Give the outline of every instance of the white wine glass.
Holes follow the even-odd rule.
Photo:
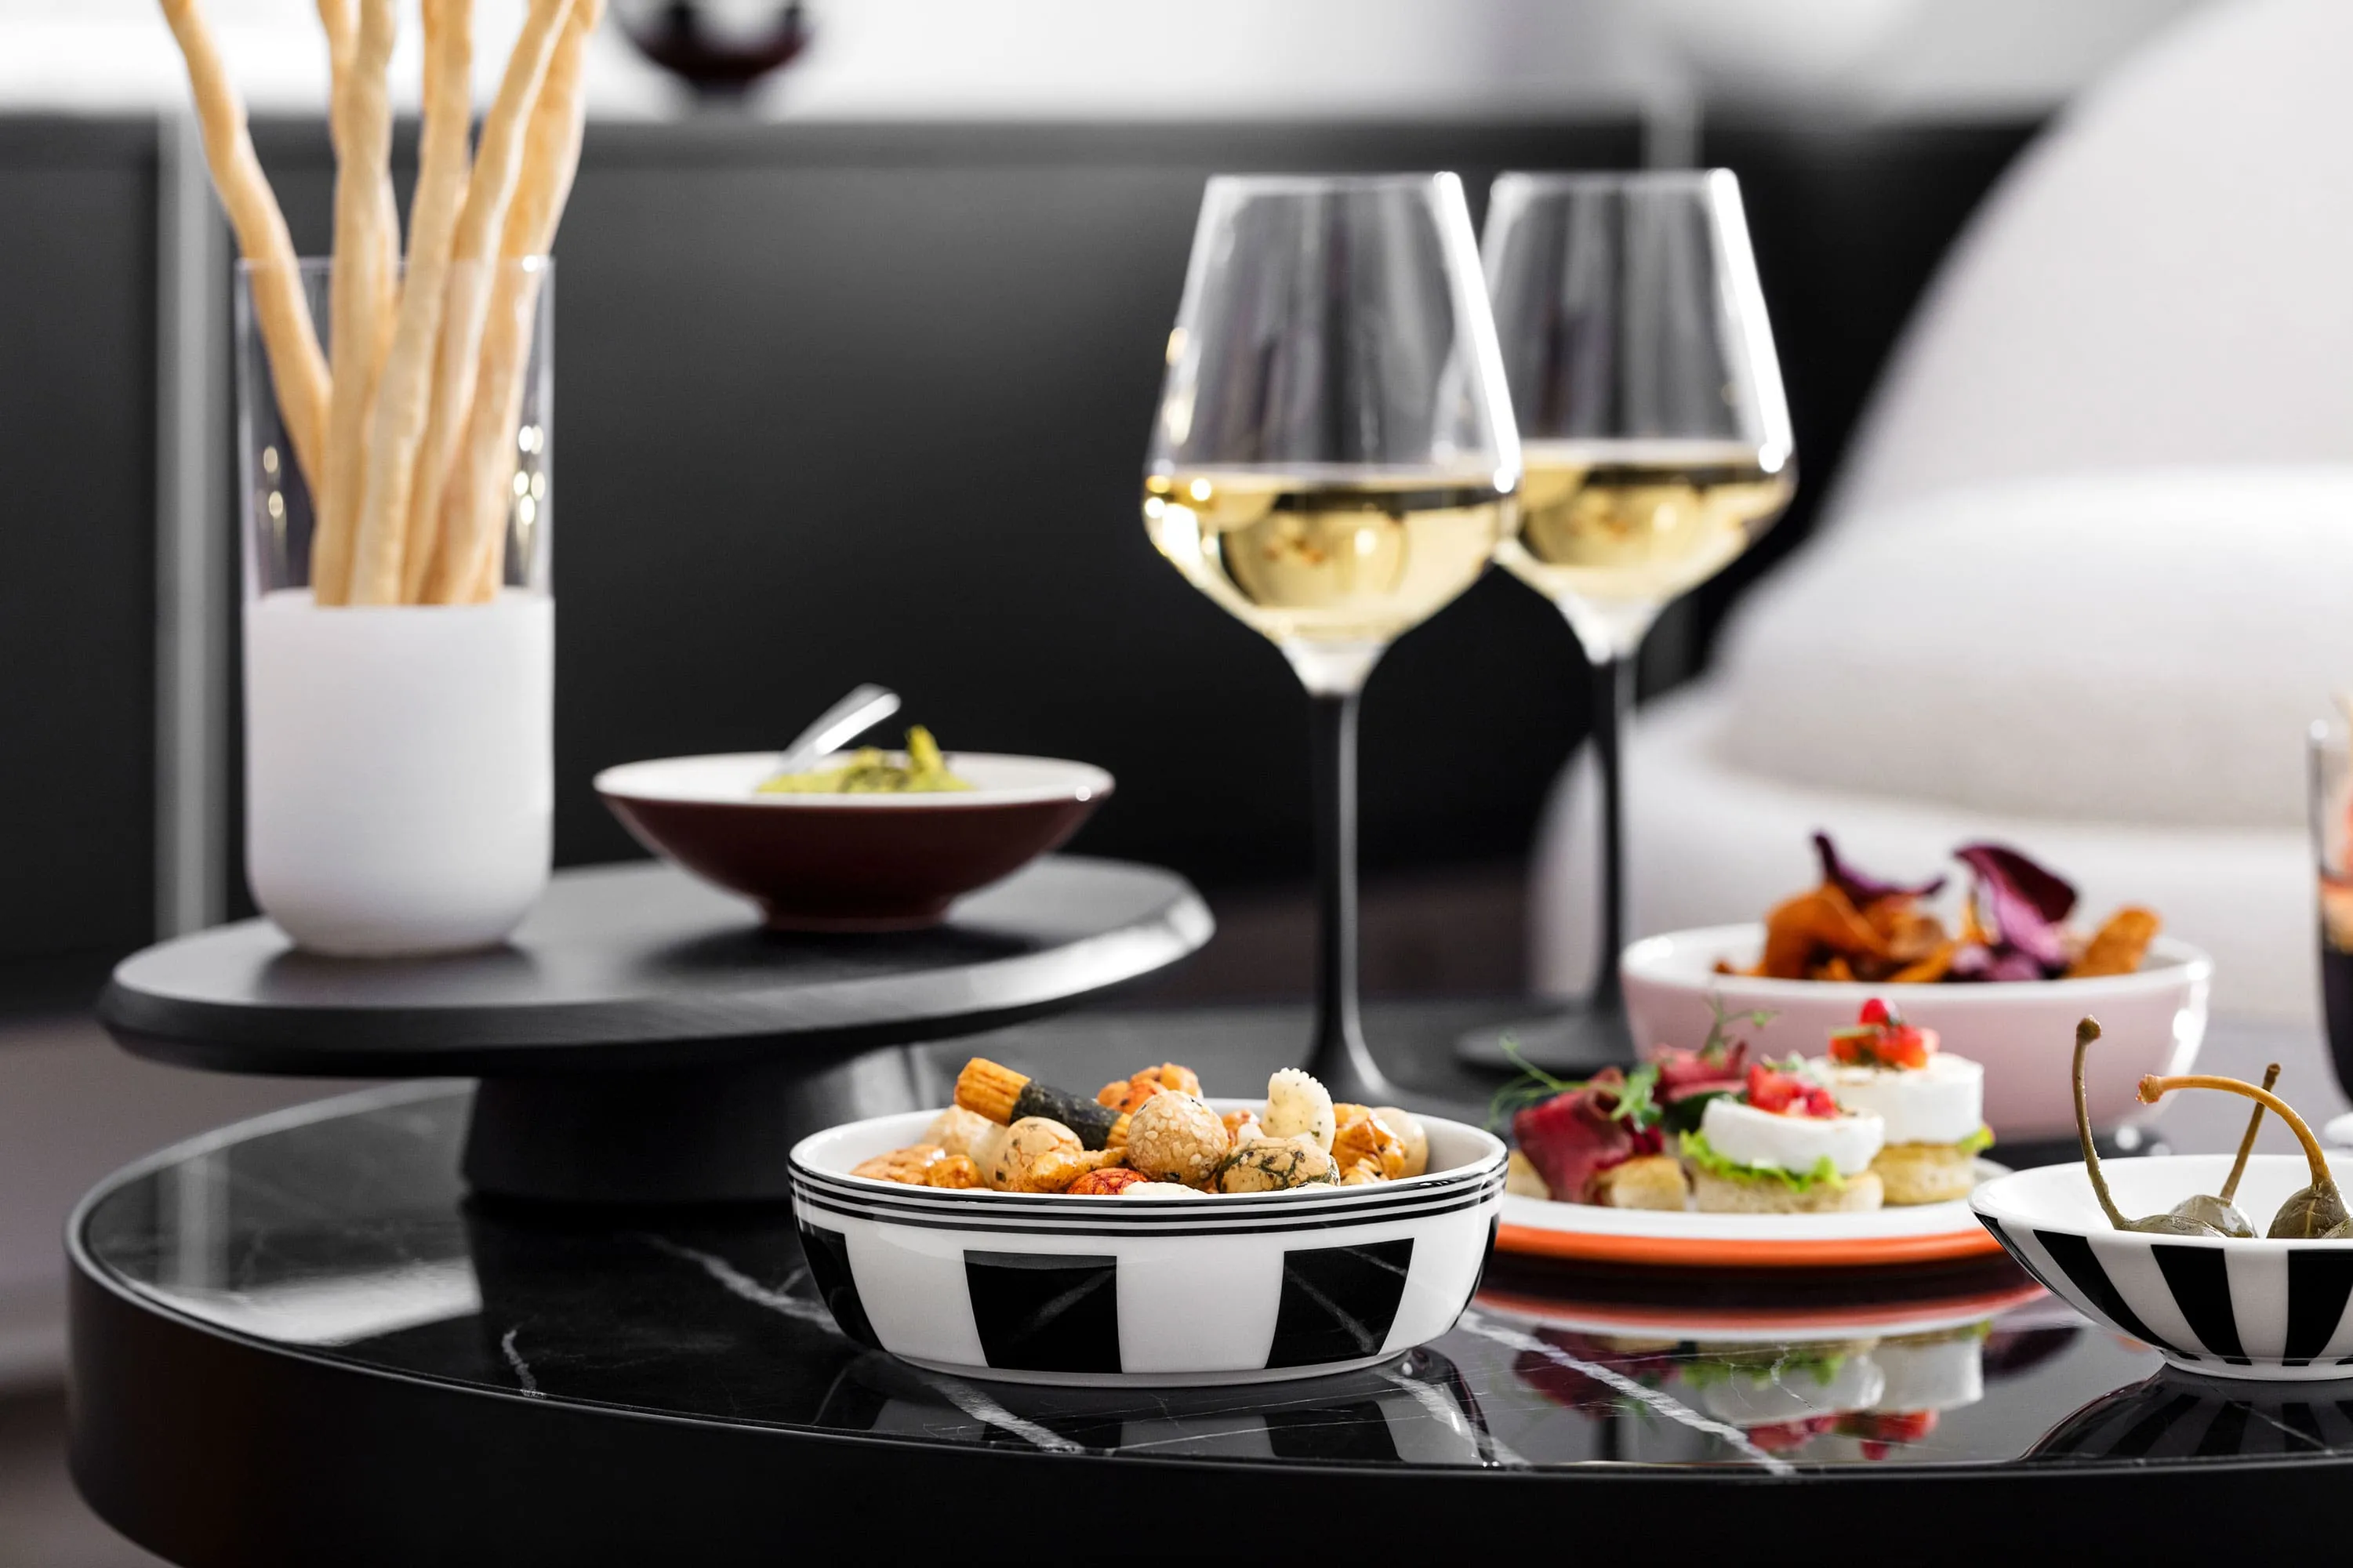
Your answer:
[[[1626,1059],[1630,1047],[1617,969],[1625,937],[1622,739],[1632,712],[1639,647],[1662,609],[1736,560],[1785,509],[1795,489],[1795,448],[1779,371],[1735,175],[1717,170],[1594,174],[1504,174],[1493,184],[1482,246],[1485,273],[1526,466],[1514,526],[1498,548],[1498,563],[1560,607],[1596,672],[1592,722],[1600,784],[1601,843],[1596,982],[1583,1005],[1557,1017],[1508,1029],[1524,1058],[1542,1067],[1578,1069]],[[1462,1042],[1467,1059],[1502,1061],[1500,1037],[1483,1030]]]
[[[1308,1066],[1339,1100],[1381,1104],[1395,1095],[1363,1041],[1357,994],[1356,722],[1364,681],[1390,642],[1456,597],[1481,574],[1493,553],[1519,475],[1519,448],[1462,188],[1452,174],[1352,176],[1217,176],[1207,184],[1146,464],[1143,511],[1153,543],[1198,589],[1282,649],[1310,695],[1314,725],[1319,935],[1315,1032]]]

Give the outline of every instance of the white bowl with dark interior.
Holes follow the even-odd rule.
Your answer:
[[[848,1336],[929,1369],[984,1379],[1091,1387],[1271,1383],[1371,1366],[1444,1334],[1469,1303],[1480,1279],[1501,1203],[1507,1152],[1496,1137],[1464,1124],[1425,1117],[1430,1169],[1417,1178],[1358,1186],[1161,1199],[924,1189],[849,1175],[859,1162],[917,1141],[935,1112],[911,1112],[849,1123],[803,1139],[790,1156],[797,1222],[813,1277],[837,1322]],[[1256,1102],[1212,1100],[1222,1110]]]
[[[2353,1378],[2353,1241],[2198,1238],[2116,1230],[2098,1205],[2082,1163],[2017,1171],[1979,1185],[1970,1200],[1981,1225],[2041,1283],[2095,1321],[2148,1344],[2181,1370],[2205,1376],[2274,1381]],[[2118,1209],[2132,1219],[2160,1214],[2192,1194],[2218,1192],[2232,1164],[2232,1155],[2136,1157],[2102,1163]],[[2236,1195],[2237,1204],[2258,1233],[2265,1230],[2283,1200],[2310,1182],[2309,1165],[2302,1154],[2252,1157]],[[2353,1184],[2353,1162],[2333,1161],[2332,1172],[2340,1184]]]
[[[2073,1030],[2081,1016],[2095,1016],[2103,1026],[2098,1074],[2089,1087],[2093,1122],[2103,1132],[2155,1116],[2134,1092],[2141,1075],[2188,1072],[2205,1035],[2213,963],[2199,949],[2167,936],[2156,938],[2137,973],[2117,976],[2000,983],[1902,984],[1774,979],[1715,973],[1718,962],[1742,968],[1755,963],[1763,947],[1764,927],[1754,922],[1664,933],[1632,942],[1622,954],[1620,973],[1637,1050],[1647,1056],[1662,1047],[1696,1047],[1705,1039],[1716,1001],[1732,1014],[1771,1013],[1768,1024],[1737,1030],[1767,1057],[1822,1056],[1831,1030],[1853,1025],[1865,999],[1880,997],[1912,1023],[1937,1030],[1943,1050],[1985,1067],[1985,1118],[2000,1140],[2069,1138],[2074,1130],[2072,1078]]]

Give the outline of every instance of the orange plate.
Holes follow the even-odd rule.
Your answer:
[[[1679,1238],[1570,1232],[1505,1224],[1499,1227],[1496,1246],[1504,1252],[1556,1258],[1672,1267],[1829,1268],[1866,1267],[1954,1259],[2001,1252],[2000,1247],[1984,1228],[1914,1237],[1784,1240]]]
[[[1765,1307],[1661,1306],[1645,1303],[1588,1303],[1482,1289],[1476,1296],[1477,1303],[1528,1319],[1596,1327],[1605,1331],[1662,1331],[1694,1335],[1708,1331],[1786,1331],[1799,1337],[1828,1337],[1831,1333],[1899,1332],[1917,1323],[1989,1318],[2010,1309],[2042,1299],[2047,1293],[2042,1285],[2030,1280],[1995,1289],[1930,1300],[1783,1308]]]

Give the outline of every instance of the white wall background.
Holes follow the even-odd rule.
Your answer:
[[[764,116],[818,119],[937,117],[1068,118],[1495,114],[1657,108],[1702,99],[1822,115],[1970,116],[2047,110],[2146,37],[2209,0],[810,0],[816,44],[754,101]],[[153,0],[0,0],[0,108],[114,111],[176,103],[184,90],[178,61]],[[323,106],[324,51],[310,0],[209,0],[234,71],[257,109],[290,111]],[[636,55],[608,23],[592,69],[591,102],[602,115],[658,116],[680,111],[682,95]],[[483,97],[520,20],[522,0],[481,0],[477,28]],[[413,0],[404,0],[410,19],[395,79],[413,102],[417,56]]]

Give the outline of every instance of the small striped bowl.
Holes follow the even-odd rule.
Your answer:
[[[2018,1171],[1978,1186],[1971,1200],[1979,1222],[2042,1284],[2094,1321],[2149,1344],[2177,1367],[2200,1375],[2237,1379],[2325,1381],[2353,1375],[2353,1242],[2200,1239],[2116,1231],[2098,1206],[2082,1163]],[[2228,1154],[2123,1159],[2103,1163],[2117,1206],[2132,1218],[2161,1214],[2191,1194],[2218,1192],[2232,1162]],[[2237,1205],[2260,1233],[2282,1201],[2309,1182],[2309,1166],[2301,1155],[2253,1156],[2237,1194]],[[2353,1191],[2353,1162],[2332,1164],[2339,1184]]]
[[[1364,1186],[1163,1200],[923,1189],[849,1176],[859,1161],[916,1141],[934,1113],[915,1112],[850,1123],[803,1139],[790,1155],[796,1216],[812,1277],[845,1334],[922,1366],[976,1378],[1083,1386],[1193,1385],[1282,1381],[1366,1367],[1435,1339],[1451,1327],[1477,1288],[1500,1206],[1507,1154],[1497,1138],[1467,1125],[1426,1117],[1431,1170],[1418,1178]]]

